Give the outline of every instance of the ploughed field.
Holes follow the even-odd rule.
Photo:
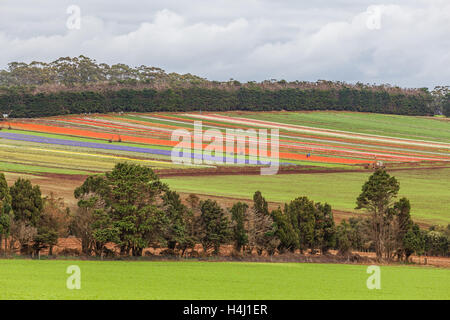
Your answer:
[[[104,172],[113,168],[116,163],[126,161],[149,166],[155,169],[174,190],[245,199],[259,189],[270,202],[283,202],[305,194],[315,200],[330,203],[335,209],[353,211],[355,200],[362,184],[372,171],[368,167],[380,160],[401,182],[401,193],[412,201],[412,217],[426,222],[449,223],[450,219],[448,210],[450,203],[450,122],[442,119],[389,115],[345,112],[255,112],[197,113],[124,113],[73,115],[35,119],[10,119],[1,123],[0,138],[0,171],[6,172],[9,181],[18,174],[32,176],[37,180],[44,181],[43,190],[56,188],[44,184],[51,184],[54,176],[67,181],[64,185],[65,190],[71,188],[67,183],[73,183],[73,190],[86,175]],[[248,155],[255,149],[250,146],[243,150],[236,147],[230,152],[214,154],[215,159],[229,163],[201,163],[202,153],[210,144],[205,139],[183,155],[195,160],[190,164],[176,164],[171,161],[172,150],[180,142],[171,138],[174,130],[183,130],[198,138],[200,131],[194,132],[195,121],[202,121],[201,135],[205,135],[206,130],[215,130],[224,133],[224,148],[227,140],[225,133],[227,129],[264,129],[268,130],[267,152],[271,156],[270,130],[279,129],[279,150],[280,174],[290,171],[297,174],[284,174],[261,176]],[[220,172],[223,176],[211,175]],[[236,135],[242,139],[242,132]],[[250,168],[254,175],[248,175]]]
[[[112,261],[16,260],[0,260],[0,299],[450,299],[450,269],[442,269],[431,267],[381,266],[381,289],[368,289],[366,283],[369,276],[365,265],[325,264],[278,263],[208,262],[186,261],[180,262]],[[69,275],[65,272],[70,265],[77,265],[81,272],[81,288],[69,290],[66,285]]]

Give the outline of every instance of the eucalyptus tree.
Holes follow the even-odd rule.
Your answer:
[[[134,256],[142,256],[143,249],[152,244],[163,241],[162,232],[164,221],[164,212],[158,202],[163,194],[168,190],[167,186],[161,182],[153,170],[147,167],[125,163],[118,163],[111,172],[101,175],[91,176],[87,178],[83,185],[75,189],[74,195],[79,200],[78,205],[82,208],[91,210],[94,216],[92,227],[93,235],[96,242],[96,252],[101,254],[104,250],[106,243],[113,242],[119,246],[122,254],[130,253]]]

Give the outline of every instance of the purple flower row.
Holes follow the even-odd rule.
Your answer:
[[[0,132],[0,137],[6,139],[48,144],[52,144],[76,147],[82,147],[98,149],[116,150],[151,154],[167,156],[173,156],[172,151],[168,150],[136,147],[106,143],[99,143],[70,140],[63,139],[42,137],[30,135],[4,132]],[[240,158],[235,159],[234,157],[229,158],[225,157],[215,157],[191,152],[184,154],[181,152],[173,155],[177,157],[201,159],[205,160],[221,162],[226,162],[231,160],[232,162],[242,164],[249,164],[249,160]],[[253,164],[263,165],[268,163],[262,162],[258,160]]]

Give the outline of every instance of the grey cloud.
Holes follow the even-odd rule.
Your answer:
[[[226,80],[232,77],[242,81],[274,78],[290,80],[314,80],[321,79],[386,83],[417,87],[447,84],[450,77],[450,3],[439,0],[397,1],[393,4],[385,4],[381,1],[350,0],[302,2],[298,1],[245,0],[137,1],[107,1],[67,0],[21,1],[0,0],[0,68],[12,61],[52,60],[62,56],[73,56],[84,54],[103,62],[113,63],[122,62],[135,66],[143,64],[158,66],[172,72],[191,73],[217,80]],[[80,6],[82,14],[81,30],[66,29],[67,7],[72,4]],[[375,4],[381,13],[381,27],[378,31],[367,28],[367,7]]]

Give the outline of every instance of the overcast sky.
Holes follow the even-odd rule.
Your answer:
[[[389,83],[407,87],[433,87],[437,85],[450,85],[450,0],[400,0],[396,1],[358,0],[319,0],[311,1],[289,0],[150,0],[93,1],[89,0],[0,0],[0,68],[5,68],[8,62],[17,61],[30,62],[34,60],[52,61],[61,56],[77,56],[81,54],[109,64],[121,62],[132,66],[147,65],[160,67],[169,72],[191,73],[213,80],[226,80],[233,78],[242,81],[271,79],[302,80],[316,81],[320,79],[370,83]],[[77,19],[77,10],[68,10],[72,4],[80,8],[81,18]]]

